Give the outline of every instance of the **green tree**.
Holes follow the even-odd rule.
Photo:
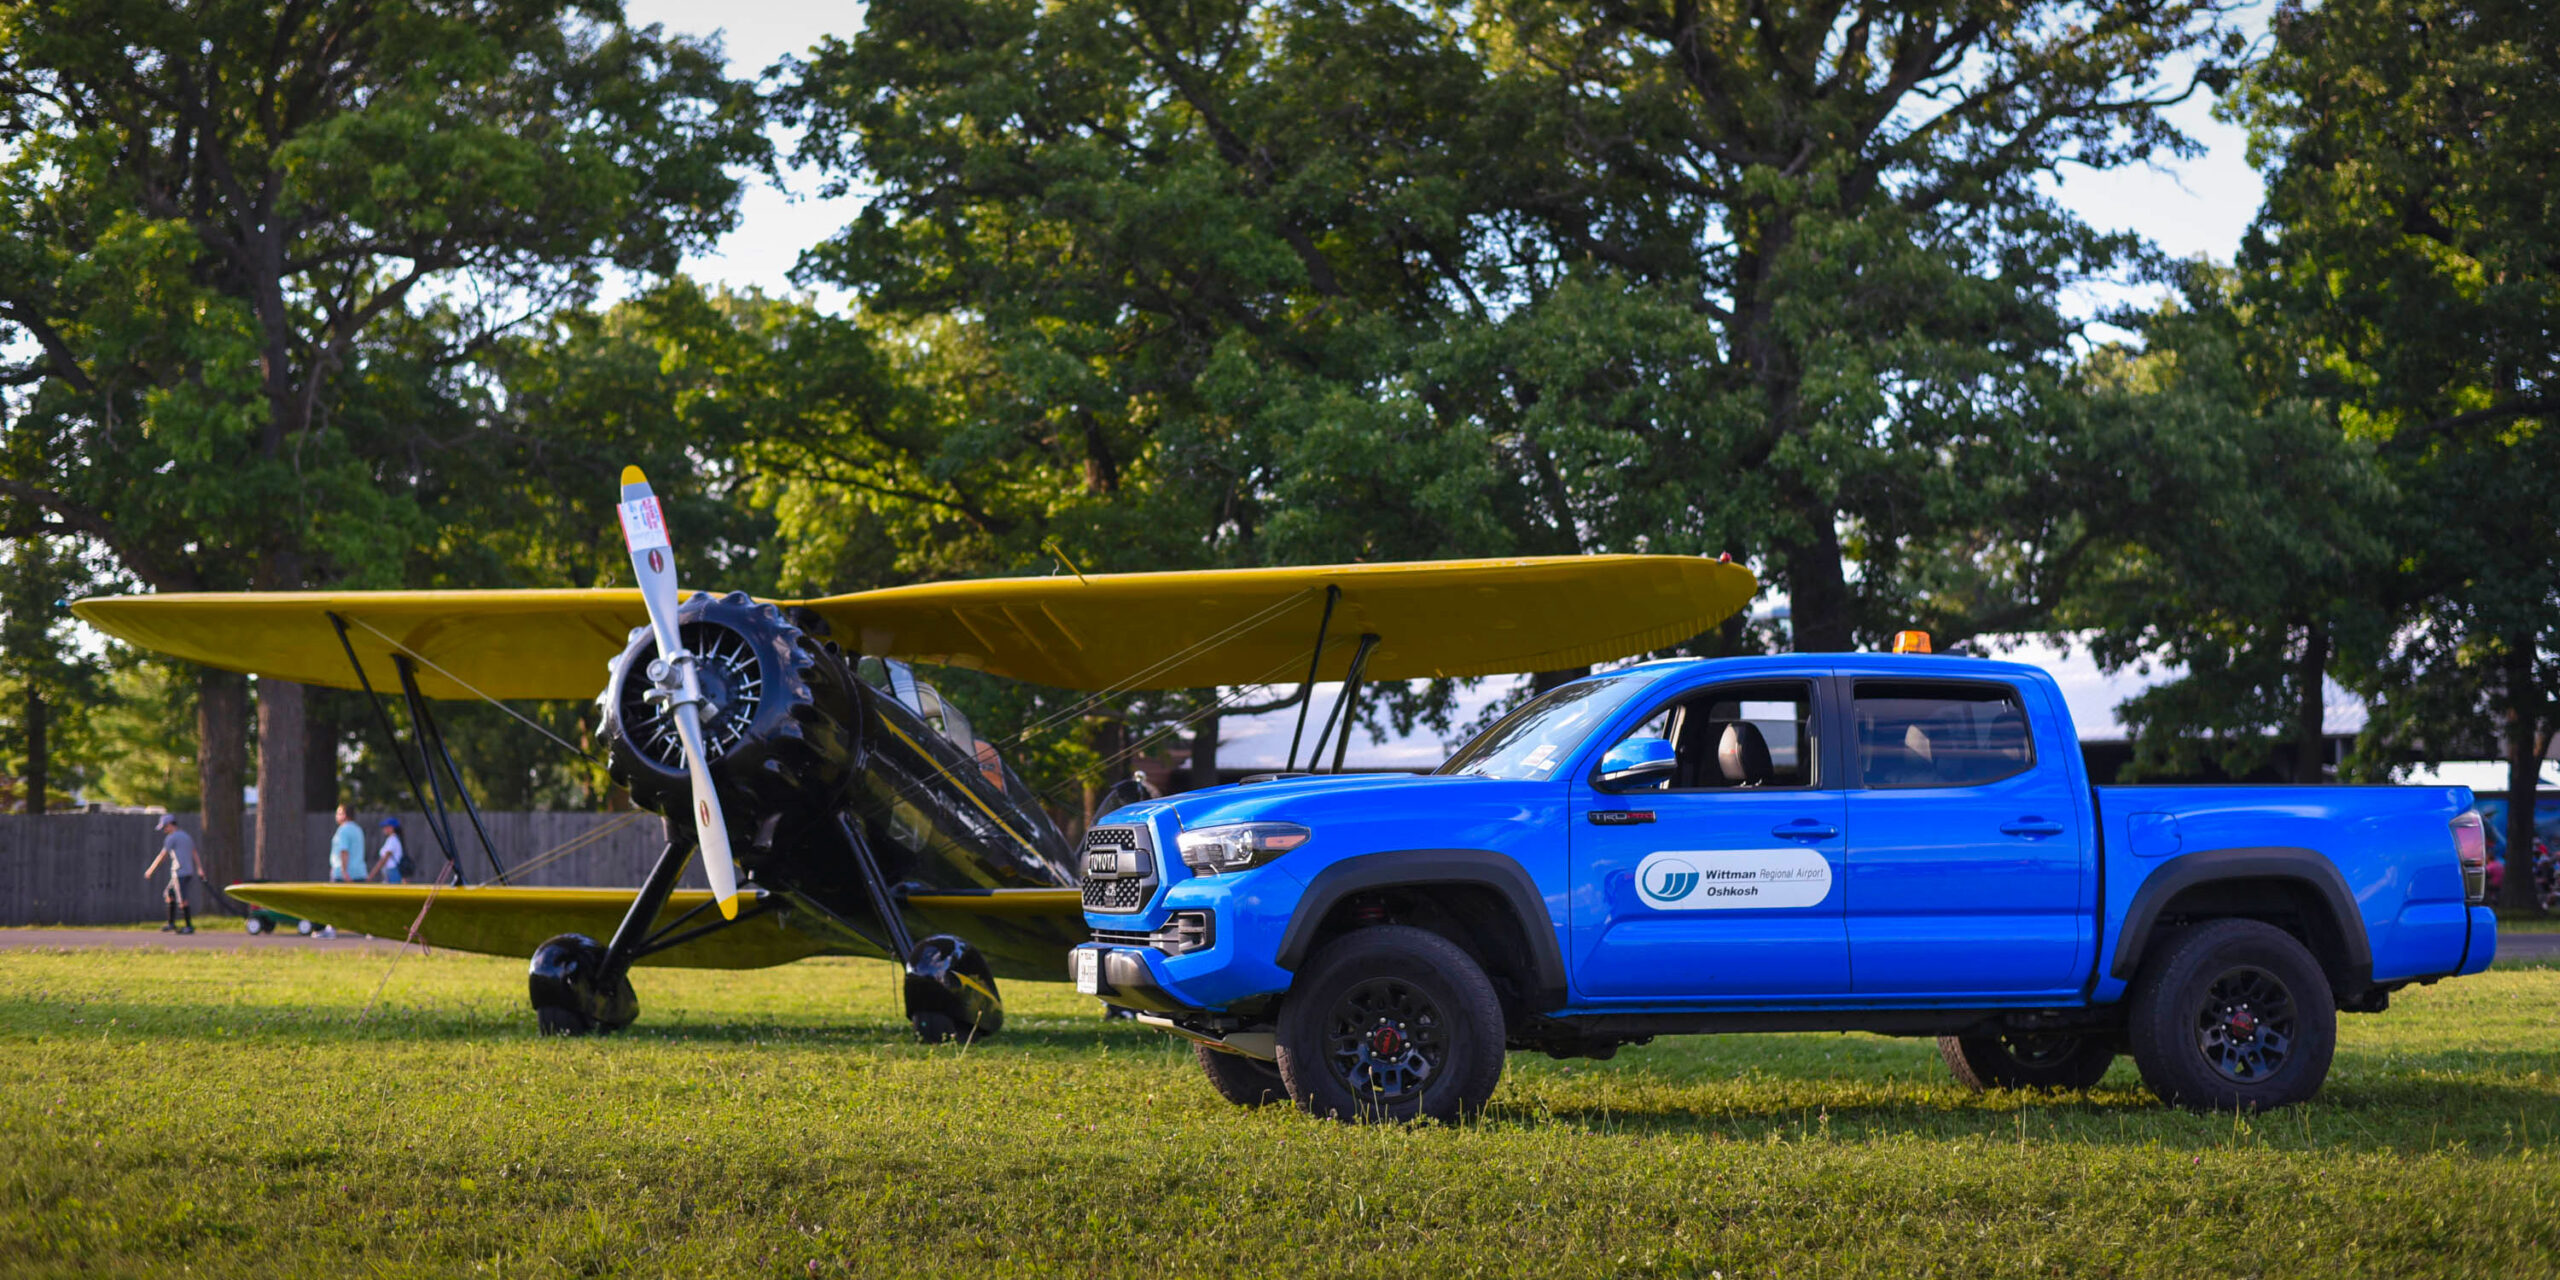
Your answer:
[[[1384,6],[897,0],[871,7],[862,35],[822,45],[781,95],[806,130],[801,157],[874,194],[857,223],[803,259],[805,272],[858,289],[884,321],[965,329],[945,430],[966,465],[1019,462],[1081,471],[1083,496],[1038,514],[1011,555],[1049,535],[1114,567],[1581,550],[1731,551],[1759,563],[1791,594],[1799,648],[1844,648],[1924,610],[1930,564],[1997,542],[2004,579],[1957,629],[2038,618],[2078,550],[2008,529],[2005,510],[2057,448],[2035,407],[2058,391],[2073,329],[2059,301],[2067,284],[2133,260],[2138,244],[2090,232],[2039,191],[2039,178],[2065,163],[2106,167],[2189,146],[2158,114],[2196,85],[2160,79],[2174,60],[2226,54],[2214,4],[1834,6],[1513,3],[1469,9]]]
[[[2374,705],[2373,742],[2441,755],[2466,744],[2496,744],[2515,790],[2530,795],[2560,713],[2560,371],[2550,318],[2560,313],[2560,74],[2560,30],[2540,4],[2345,1],[2312,8],[2287,3],[2273,21],[2274,51],[2250,76],[2239,105],[2269,184],[2267,202],[2242,251],[2254,291],[2312,343],[2301,359],[2324,380],[2348,432],[2373,441],[2401,496],[2400,577],[2390,596],[2404,608],[2386,654],[2360,683]],[[2511,807],[2509,904],[2528,903],[2531,805]]]
[[[1,524],[28,507],[111,552],[125,571],[157,590],[377,582],[430,533],[404,495],[380,482],[383,460],[459,444],[405,431],[363,436],[337,410],[348,380],[366,376],[372,338],[413,312],[440,314],[441,362],[457,360],[519,320],[591,289],[601,266],[657,272],[732,223],[737,166],[761,163],[766,149],[752,90],[723,76],[713,47],[625,25],[614,3],[422,0],[347,6],[232,0],[175,8],[142,0],[16,2],[0,9],[0,231],[0,346],[33,354],[0,378],[27,390],[9,414],[12,468],[0,477]],[[234,875],[245,695],[239,678],[208,672],[200,681],[201,764],[211,874]],[[261,696],[265,842],[299,838],[301,691],[275,682]]]
[[[2119,712],[2135,733],[2134,771],[2192,775],[2207,763],[2234,777],[2266,766],[2282,744],[2295,782],[2324,781],[2326,689],[2342,658],[2371,654],[2387,639],[2391,618],[2376,593],[2387,590],[2397,499],[2367,443],[2339,430],[2333,407],[2308,394],[2296,369],[2300,350],[2281,318],[2243,300],[2232,270],[2194,262],[2177,272],[2175,298],[2134,322],[2140,343],[2100,347],[2084,362],[2063,404],[2082,424],[2055,484],[2081,523],[2105,532],[2076,574],[2058,622],[2092,631],[2091,651],[2108,670],[2163,662],[2183,670],[2130,699]]]
[[[0,760],[15,761],[13,795],[0,800],[0,811],[14,807],[30,813],[44,813],[87,780],[83,731],[101,688],[95,670],[70,648],[66,616],[56,602],[91,589],[96,580],[68,542],[42,536],[40,529],[27,531],[0,561]]]

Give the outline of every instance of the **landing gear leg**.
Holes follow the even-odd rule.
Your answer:
[[[933,1044],[958,1039],[968,1043],[997,1032],[1002,1026],[1002,1007],[994,976],[983,954],[963,939],[941,934],[918,941],[909,933],[890,885],[855,818],[839,811],[836,822],[839,837],[859,872],[891,953],[905,968],[904,997],[909,1022],[922,1043]]]
[[[543,1033],[573,1035],[618,1032],[637,1018],[638,1003],[627,972],[677,883],[694,847],[690,826],[669,821],[666,846],[609,943],[601,946],[585,935],[563,934],[546,941],[534,954],[528,970],[528,993]]]

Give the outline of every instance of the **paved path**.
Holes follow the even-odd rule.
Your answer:
[[[249,935],[236,919],[225,918],[201,926],[196,934],[182,935],[149,929],[24,927],[0,928],[0,949],[117,949],[191,951],[241,951],[271,948],[284,951],[389,951],[398,949],[400,941],[344,933],[335,940],[286,932],[259,936]]]
[[[2510,931],[2501,934],[2498,945],[2498,960],[2532,959],[2536,960],[2560,958],[2560,933],[2522,933]]]
[[[147,929],[24,927],[0,928],[0,949],[80,949],[87,948],[239,951],[266,948],[290,950],[387,950],[399,947],[399,940],[345,934],[334,940],[288,933],[251,936],[234,920],[227,918],[204,925],[196,935],[179,935]],[[2499,939],[2499,961],[2560,959],[2560,933],[2525,933],[2508,931]]]

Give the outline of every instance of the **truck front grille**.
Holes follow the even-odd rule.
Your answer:
[[[1089,911],[1112,913],[1136,913],[1144,908],[1150,886],[1138,879],[1087,882],[1082,889],[1083,907]]]
[[[1133,914],[1144,910],[1157,884],[1151,835],[1144,825],[1115,825],[1090,828],[1078,849],[1077,865],[1082,876],[1082,903],[1086,911],[1107,914]]]

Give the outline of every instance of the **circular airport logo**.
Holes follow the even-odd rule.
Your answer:
[[[1688,897],[1697,887],[1701,879],[1699,871],[1687,861],[1676,858],[1649,858],[1640,870],[1638,879],[1640,893],[1650,904],[1663,905],[1678,902]]]

